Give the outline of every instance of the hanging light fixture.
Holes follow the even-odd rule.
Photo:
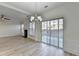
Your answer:
[[[35,17],[33,16],[31,16],[30,21],[33,21]]]
[[[40,16],[31,16],[30,21],[42,21],[42,17]]]
[[[37,3],[35,3],[35,8],[36,6],[35,11],[36,12],[35,15],[30,17],[30,21],[42,21],[42,17],[37,15]]]

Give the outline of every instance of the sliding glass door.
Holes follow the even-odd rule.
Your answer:
[[[47,40],[48,42],[46,43],[50,44],[50,34],[51,36],[50,31],[50,21],[47,21]]]
[[[59,44],[58,39],[58,20],[54,20],[50,21],[51,26],[50,24],[51,28],[50,27],[51,31],[51,36],[49,37],[51,37],[50,41],[51,40],[50,44],[56,46],[58,46],[58,42]]]
[[[42,22],[42,42],[55,46],[61,48],[63,48],[63,19],[61,18],[59,19],[52,20],[50,21],[46,21]]]
[[[50,27],[50,21],[45,21],[43,22],[42,23],[42,40],[43,38],[42,42],[49,44],[50,43],[49,39],[50,41],[50,30],[49,25]]]
[[[43,34],[42,39],[43,39],[42,42],[48,43],[48,38],[47,34],[48,36],[47,32],[48,34],[47,22],[45,21],[46,22],[42,22],[42,36]]]
[[[63,40],[64,38],[63,35],[64,37],[63,30],[64,30],[63,27],[63,19],[59,19],[59,47],[62,48],[63,48],[63,42],[64,44]]]

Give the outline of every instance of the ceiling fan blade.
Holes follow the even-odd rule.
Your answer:
[[[12,19],[5,18],[3,19],[10,20]]]
[[[5,20],[9,20],[11,19],[7,19]]]
[[[10,19],[5,16],[5,15],[1,14],[0,17],[1,20],[12,20]]]

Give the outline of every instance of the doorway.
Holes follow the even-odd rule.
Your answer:
[[[58,19],[47,21],[43,21],[42,24],[42,42],[46,43],[47,44],[55,46],[59,48],[63,48],[63,18],[56,18]]]

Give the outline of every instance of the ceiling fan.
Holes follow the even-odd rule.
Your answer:
[[[5,16],[5,15],[1,14],[0,17],[1,20],[12,20],[10,19]]]

